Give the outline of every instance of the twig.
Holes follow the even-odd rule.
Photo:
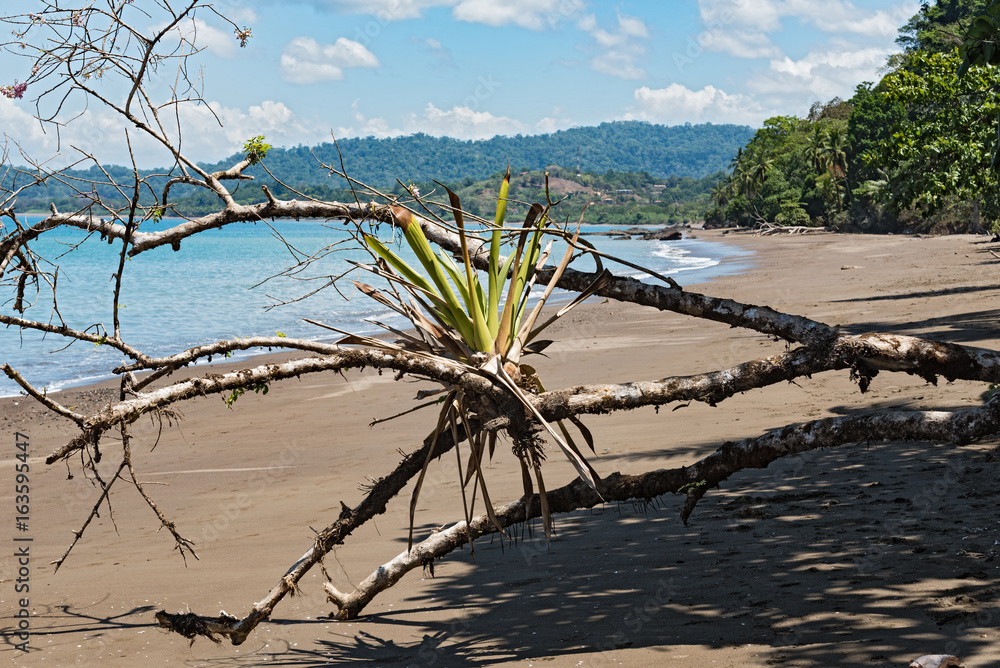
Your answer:
[[[73,532],[74,536],[73,540],[64,553],[58,560],[51,562],[55,567],[53,572],[57,572],[81,537],[86,529],[92,521],[94,517],[98,516],[98,511],[101,504],[107,497],[114,482],[119,479],[121,472],[126,466],[126,462],[123,460],[109,483],[103,485],[103,491],[79,530]]]

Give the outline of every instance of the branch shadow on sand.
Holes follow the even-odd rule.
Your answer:
[[[498,538],[478,540],[473,568],[457,567],[472,561],[467,549],[439,561],[436,579],[425,578],[412,597],[399,600],[390,589],[371,605],[369,615],[318,633],[311,647],[280,647],[272,641],[266,657],[268,665],[303,666],[366,664],[385,666],[495,665],[504,662],[559,657],[574,665],[617,665],[619,660],[664,662],[697,649],[751,647],[760,665],[802,666],[897,665],[924,653],[950,652],[962,656],[969,667],[982,666],[1000,623],[1000,529],[995,510],[999,487],[995,441],[962,447],[924,443],[865,444],[813,452],[778,462],[763,471],[743,471],[727,487],[706,495],[686,528],[678,520],[680,497],[667,497],[649,505],[613,504],[557,518],[557,537],[547,548],[537,526],[512,528],[516,546]],[[266,658],[258,653],[213,664],[249,665]]]
[[[852,334],[862,334],[874,331],[880,331],[885,333],[910,335],[937,341],[963,344],[982,345],[982,342],[996,336],[997,330],[996,325],[1000,318],[1000,308],[957,314],[953,314],[896,324],[877,322],[862,322],[850,324],[842,329]]]

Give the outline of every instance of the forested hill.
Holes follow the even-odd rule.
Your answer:
[[[553,164],[569,169],[579,167],[582,172],[647,172],[655,177],[685,176],[697,178],[728,168],[738,148],[753,138],[754,130],[747,126],[702,124],[698,125],[666,126],[634,121],[618,121],[591,127],[580,127],[543,135],[506,137],[498,136],[487,140],[465,141],[422,134],[387,139],[357,138],[338,140],[347,169],[351,176],[371,185],[390,186],[398,179],[416,181],[437,180],[451,182],[469,177],[478,180],[503,171],[509,163],[513,171],[537,170]],[[339,162],[333,142],[317,146],[270,150],[265,162],[271,172],[290,185],[329,184],[328,172],[317,164],[316,159],[339,167]],[[242,156],[232,156],[209,168],[226,169]],[[263,177],[252,168],[248,173]]]

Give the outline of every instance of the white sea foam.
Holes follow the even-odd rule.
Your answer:
[[[688,271],[699,269],[706,269],[718,265],[721,260],[711,257],[694,256],[689,249],[679,247],[670,242],[654,242],[656,245],[651,254],[655,257],[667,260],[671,266],[670,272]]]

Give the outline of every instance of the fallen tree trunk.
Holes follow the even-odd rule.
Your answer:
[[[1000,354],[993,351],[898,335],[876,333],[859,336],[838,334],[826,349],[803,347],[775,356],[758,359],[723,370],[701,374],[619,384],[584,385],[529,396],[544,419],[554,421],[583,414],[597,414],[680,401],[699,400],[714,404],[738,393],[830,370],[851,368],[863,392],[880,370],[910,373],[935,383],[937,377],[1000,383]],[[347,348],[331,346],[335,350],[327,355],[262,366],[225,374],[208,374],[154,390],[110,406],[83,421],[82,434],[49,455],[45,461],[50,464],[96,442],[105,431],[122,422],[132,422],[147,413],[182,400],[256,386],[309,373],[365,367],[394,370],[461,386],[474,393],[502,401],[506,391],[467,366],[402,351],[394,352],[369,348]]]
[[[820,232],[829,232],[831,228],[825,227],[799,226],[787,226],[770,223],[764,223],[754,232],[753,236],[768,236],[782,234],[787,234],[791,235],[798,234],[804,234]]]
[[[489,381],[462,365],[442,359],[434,359],[401,351],[393,352],[370,348],[337,348],[335,352],[322,357],[309,357],[277,364],[268,364],[225,374],[208,373],[204,376],[187,379],[172,385],[140,394],[134,398],[109,405],[98,413],[84,420],[81,434],[46,457],[46,463],[51,464],[90,444],[96,443],[103,433],[122,422],[133,422],[143,415],[183,400],[258,386],[271,382],[317,372],[353,368],[393,369],[426,376],[469,387],[486,396],[500,393]]]
[[[701,400],[713,405],[737,393],[830,370],[850,369],[864,392],[878,371],[903,371],[934,382],[938,376],[1000,383],[1000,353],[893,334],[847,335],[824,323],[759,306],[687,292],[667,278],[668,285],[652,285],[628,278],[610,276],[597,291],[598,295],[750,329],[805,345],[793,350],[710,373],[627,383],[584,385],[528,396],[540,415],[549,421],[680,401]],[[471,367],[402,351],[356,348],[271,337],[222,342],[194,348],[161,360],[148,357],[120,341],[4,315],[4,323],[114,346],[136,361],[114,371],[129,374],[148,369],[154,372],[131,386],[136,396],[109,406],[89,418],[61,410],[81,425],[81,434],[47,458],[49,464],[97,443],[106,430],[189,398],[240,390],[313,372],[371,367],[389,369],[461,387],[471,394],[503,404],[507,392]],[[729,444],[692,466],[628,476],[615,473],[603,479],[602,495],[578,481],[545,495],[552,512],[564,512],[611,500],[650,499],[668,492],[688,495],[681,514],[685,523],[702,495],[739,470],[764,467],[780,457],[853,441],[907,437],[963,442],[998,430],[995,402],[983,408],[957,413],[904,413],[829,419],[786,428],[737,444]],[[186,635],[226,636],[239,645],[316,562],[358,526],[385,509],[385,505],[422,467],[430,443],[408,457],[388,476],[380,480],[356,509],[345,508],[340,518],[320,533],[312,547],[289,569],[274,588],[243,619],[157,613],[160,623]],[[85,216],[56,214],[7,240],[2,255],[6,260],[23,243],[61,224],[90,230],[130,242],[129,256],[166,244],[177,249],[183,238],[231,223],[278,216],[368,219],[397,223],[384,204],[344,205],[334,202],[280,202],[269,196],[267,202],[252,206],[228,205],[225,210],[154,233],[130,233],[125,226]],[[371,598],[414,568],[454,549],[473,537],[498,530],[485,516],[457,524],[383,566],[350,595],[327,587],[343,618],[355,617]],[[184,365],[212,355],[252,347],[276,347],[308,351],[317,356],[223,374],[206,374],[146,392],[140,390]],[[500,527],[535,517],[542,513],[538,495],[527,503],[517,502],[497,509]],[[428,239],[457,254],[462,248],[457,235],[439,226],[420,221]],[[559,287],[581,292],[590,286],[602,265],[595,274],[568,269],[556,280]],[[483,247],[474,243],[468,251],[477,264],[486,265]],[[538,282],[545,285],[556,278],[549,267],[538,272]],[[452,439],[441,436],[436,455],[450,449]]]
[[[609,501],[648,501],[667,493],[683,493],[687,496],[680,515],[686,525],[697,503],[707,491],[741,470],[765,468],[778,459],[816,449],[870,441],[926,440],[963,444],[1000,432],[1000,397],[995,397],[981,407],[950,412],[938,411],[907,411],[829,418],[787,427],[735,443],[725,443],[719,450],[688,467],[652,471],[636,475],[614,473],[602,479],[602,494],[598,494],[580,479],[545,494],[552,513],[563,513],[594,506]],[[350,593],[341,592],[330,581],[324,585],[328,598],[338,609],[334,616],[340,620],[355,619],[378,594],[392,586],[411,570],[432,565],[433,561],[477,538],[541,516],[540,498],[536,493],[527,503],[522,499],[494,508],[499,527],[485,513],[467,523],[463,520],[432,535],[378,568]]]
[[[154,616],[160,625],[191,639],[200,635],[219,643],[217,635],[228,637],[234,646],[242,644],[257,625],[269,618],[276,605],[288,594],[295,591],[301,578],[328,553],[358,527],[374,517],[385,512],[388,502],[413,478],[420,472],[432,449],[434,458],[452,449],[456,444],[450,432],[444,432],[435,439],[428,435],[421,448],[407,455],[391,473],[375,482],[366,496],[356,507],[350,508],[341,502],[342,510],[338,518],[319,533],[310,547],[285,573],[263,599],[253,605],[250,611],[241,619],[223,614],[217,617],[203,617],[189,613],[175,614],[160,611]],[[463,441],[466,435],[460,426],[457,437]],[[474,429],[482,427],[479,423],[469,425]]]
[[[648,284],[632,278],[613,276],[596,294],[606,297],[752,329],[801,343],[822,343],[834,333],[834,328],[802,317],[785,314],[766,307],[684,291],[678,287]],[[255,222],[273,217],[296,218],[330,218],[358,221],[369,219],[398,225],[387,204],[346,204],[335,202],[270,200],[252,206],[231,205],[221,211],[188,221],[155,233],[133,232],[128,256],[132,256],[167,244],[178,250],[182,240],[200,232],[242,222]],[[20,233],[7,237],[0,246],[0,260],[12,258],[17,249],[43,232],[63,226],[96,231],[109,238],[126,239],[126,226],[91,216],[54,214]],[[456,255],[461,252],[461,244],[457,235],[429,221],[418,219],[427,239]],[[590,273],[567,269],[556,283],[556,287],[580,293],[592,284],[601,271]],[[472,260],[480,270],[488,267],[488,243],[470,239],[469,252]],[[537,273],[538,284],[547,285],[552,279],[556,270],[548,266]],[[0,262],[0,275],[5,271],[9,262]]]

